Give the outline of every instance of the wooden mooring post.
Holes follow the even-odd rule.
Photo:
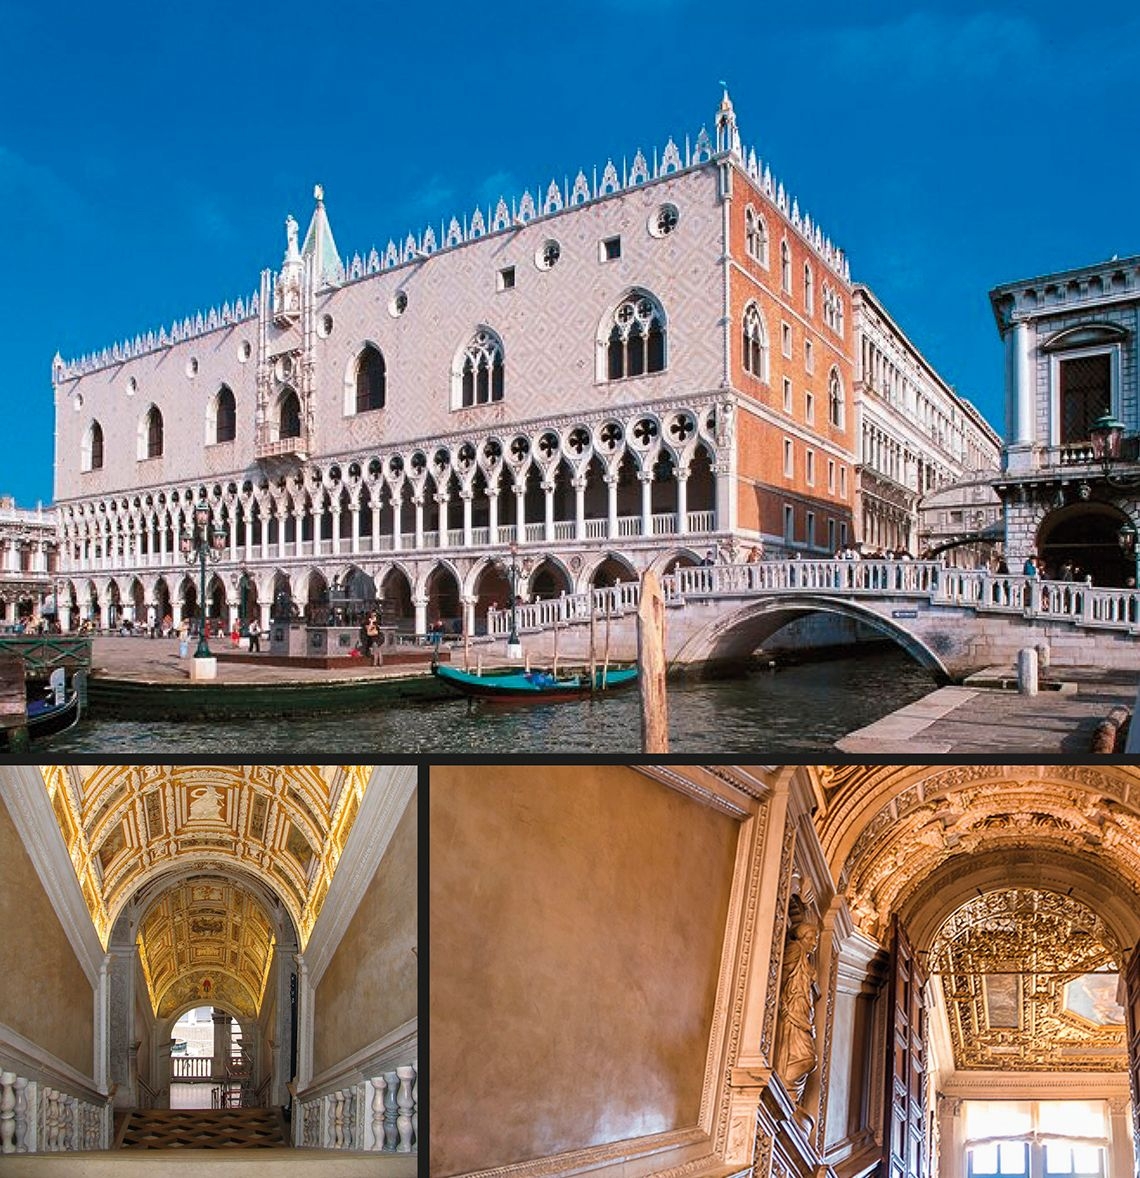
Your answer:
[[[647,570],[642,577],[637,617],[639,684],[642,718],[642,750],[647,753],[667,753],[669,749],[665,648],[665,609],[659,576],[651,570]]]
[[[30,745],[27,723],[27,704],[24,659],[10,655],[0,655],[0,729],[4,729],[8,752],[28,752]]]

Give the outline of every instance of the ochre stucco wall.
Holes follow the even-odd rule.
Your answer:
[[[429,903],[432,1175],[461,1173],[696,1124],[738,831],[737,823],[626,767],[436,767],[431,771]]]
[[[20,839],[5,803],[0,805],[0,860],[4,881],[0,891],[0,927],[3,931],[4,982],[0,983],[0,1021],[90,1077],[93,1071],[93,992]]]
[[[316,989],[314,1027],[314,1074],[318,1074],[417,1015],[417,959],[412,950],[417,944],[417,848],[416,797],[413,793],[374,877],[361,900],[343,938]]]

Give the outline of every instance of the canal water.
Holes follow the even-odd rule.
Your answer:
[[[102,756],[269,756],[299,762],[425,754],[545,756],[549,754],[635,755],[640,752],[639,694],[632,690],[601,698],[533,706],[494,706],[459,698],[386,707],[349,714],[202,722],[88,720],[44,747],[51,755],[81,753]],[[668,698],[671,753],[698,756],[747,753],[763,758],[831,750],[840,737],[922,697],[937,686],[935,679],[896,648],[875,648],[853,657],[765,671],[725,680],[669,682]]]

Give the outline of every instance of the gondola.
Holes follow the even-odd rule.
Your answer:
[[[29,736],[33,739],[56,735],[69,729],[79,722],[81,710],[79,692],[72,688],[59,705],[48,699],[36,699],[28,701],[27,710],[27,725]]]
[[[538,701],[551,702],[578,698],[591,693],[590,671],[557,676],[549,671],[494,670],[484,674],[472,674],[437,662],[432,668],[433,674],[459,692],[470,697],[497,702],[520,701]],[[593,688],[597,692],[613,690],[634,683],[639,675],[636,667],[596,669]]]

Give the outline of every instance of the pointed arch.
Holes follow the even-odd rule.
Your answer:
[[[600,322],[597,336],[598,348],[597,380],[612,381],[659,372],[667,368],[667,319],[663,305],[655,295],[643,288],[632,288]]]
[[[377,410],[385,407],[387,378],[386,364],[382,351],[374,344],[367,341],[348,366],[345,382],[345,402],[344,411],[346,415],[358,414]]]
[[[766,223],[761,213],[750,204],[745,209],[745,243],[746,253],[766,269],[769,265],[769,238]]]
[[[480,325],[467,343],[457,353],[452,368],[452,409],[458,409],[502,401],[505,393],[505,351],[502,338],[488,325]]]
[[[138,431],[138,457],[140,461],[163,456],[164,451],[164,426],[163,415],[156,405],[151,404],[140,420]]]
[[[81,471],[88,472],[102,469],[104,462],[104,436],[102,427],[98,419],[92,419],[84,434],[81,445]]]
[[[768,335],[765,322],[756,301],[750,301],[745,309],[743,319],[743,366],[745,371],[767,384],[770,378]]]
[[[206,444],[210,445],[234,441],[236,437],[236,400],[232,390],[227,384],[222,384],[208,404],[206,423]]]

